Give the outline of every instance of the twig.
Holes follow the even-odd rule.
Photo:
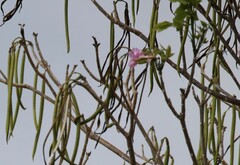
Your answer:
[[[130,163],[132,161],[130,160],[131,158],[124,153],[113,145],[108,142],[91,131],[89,135],[89,138],[95,141],[97,141],[104,146],[110,150],[114,153],[118,155],[120,157],[126,161]],[[87,132],[89,129],[90,128],[86,125],[83,125],[81,128],[81,129],[84,133],[88,133]],[[136,162],[136,165],[140,165],[140,164]]]
[[[165,88],[165,84],[161,73],[160,74],[160,81],[162,85],[162,89],[161,90],[164,96],[164,98],[168,106],[172,112],[175,116],[175,117],[179,119],[180,117],[180,116],[172,104],[171,99],[169,98]]]
[[[100,61],[99,56],[99,50],[100,42],[99,44],[97,40],[94,36],[92,37],[94,41],[93,46],[95,47],[95,51],[96,59],[97,67],[99,75],[101,81],[103,81],[103,75],[102,74]]]
[[[206,144],[205,140],[204,127],[204,108],[206,101],[207,100],[202,100],[201,102],[199,98],[196,94],[194,88],[192,88],[193,94],[194,97],[199,107],[200,119],[200,143],[202,151],[202,155],[204,164],[208,165],[207,164],[207,162],[208,162],[205,144]]]
[[[82,150],[81,159],[80,157],[79,165],[82,165],[83,163],[84,158],[86,153],[87,155],[86,151],[88,143],[89,137],[89,135],[94,124],[95,120],[93,120],[89,128],[88,130],[87,128],[87,132],[84,134],[86,135],[85,138],[84,146]]]
[[[80,61],[82,64],[84,68],[87,72],[95,81],[100,82],[101,82],[89,69],[85,63],[85,61],[84,60],[80,60]]]
[[[43,79],[44,79],[44,80],[49,88],[53,95],[56,96],[56,93],[52,86],[48,80],[45,76],[45,74],[40,73],[36,66],[35,65],[32,59],[26,44],[26,42],[24,38],[23,40],[21,40],[20,44],[21,42],[21,44],[24,48],[25,53],[27,54],[28,60],[30,63],[34,71]]]
[[[214,31],[224,45],[230,53],[234,59],[235,59],[236,63],[240,64],[240,60],[237,56],[236,54],[225,39],[221,33],[214,24],[211,18],[207,15],[206,16],[206,12],[204,8],[199,4],[196,7],[196,8],[207,20],[214,30]]]
[[[210,89],[199,82],[195,79],[193,77],[192,83],[201,90],[206,92],[218,98],[223,101],[231,103],[236,105],[240,105],[240,100],[236,99],[236,98],[224,95]],[[179,68],[179,71],[185,78],[190,79],[190,77],[189,73],[185,70],[181,68]],[[174,69],[178,69],[177,68],[176,64],[169,59],[167,59],[167,63],[171,65],[170,66],[174,68]]]
[[[116,19],[107,13],[96,1],[97,0],[91,0],[93,4],[97,7],[99,11],[103,14],[111,21],[115,24],[116,24],[122,28],[126,30],[135,34],[145,41],[147,44],[149,40],[148,39],[142,32],[136,29],[132,28],[128,26],[124,23],[120,21],[117,19]]]
[[[181,93],[181,112],[179,118],[181,125],[182,129],[185,139],[188,149],[194,165],[197,165],[198,164],[195,153],[194,154],[194,149],[193,149],[191,140],[189,136],[188,130],[186,124],[185,118],[186,112],[185,114],[186,110],[185,100],[186,101],[185,93],[184,89],[180,89]]]
[[[35,93],[38,94],[38,95],[43,97],[50,102],[54,104],[55,102],[53,99],[46,95],[43,95],[41,91],[38,90],[27,84],[19,84],[13,83],[13,86],[17,88],[22,88],[30,90]],[[0,82],[7,85],[7,81],[0,78]]]
[[[35,39],[35,43],[38,53],[39,56],[41,60],[41,64],[42,63],[44,68],[53,82],[59,87],[61,86],[60,82],[59,82],[51,70],[50,67],[47,62],[44,58],[40,49],[40,48],[37,38],[37,33],[33,33],[34,39]]]

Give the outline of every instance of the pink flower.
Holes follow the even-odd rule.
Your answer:
[[[130,68],[132,68],[137,65],[138,62],[137,62],[139,58],[144,56],[144,54],[141,50],[137,48],[133,48],[131,51],[130,50],[128,54],[130,58],[129,64]]]

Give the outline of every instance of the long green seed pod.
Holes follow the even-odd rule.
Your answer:
[[[9,56],[8,61],[8,77],[7,81],[8,87],[8,93],[7,110],[6,127],[6,141],[8,142],[9,139],[12,132],[13,121],[12,102],[12,93],[13,83],[14,71],[15,59],[14,52],[16,51],[12,50],[14,48],[10,48]]]
[[[32,102],[33,108],[33,116],[34,124],[37,131],[38,129],[37,119],[36,108],[36,94],[37,93],[33,92],[33,98],[32,96],[33,100],[32,98],[33,104]],[[38,76],[36,72],[34,76],[34,81],[33,88],[36,89],[37,89],[38,80]]]
[[[232,120],[231,129],[230,144],[230,165],[234,165],[234,142],[235,138],[236,124],[236,110],[235,105],[233,105],[232,110]]]
[[[15,111],[13,119],[13,124],[12,129],[14,129],[15,125],[17,120],[18,114],[20,107],[23,109],[25,109],[21,100],[22,94],[22,88],[18,88],[16,87],[17,102],[16,104]],[[18,71],[18,63],[20,52],[21,45],[20,47],[19,45],[17,52],[15,54],[15,82],[17,84],[19,84]],[[24,72],[24,68],[23,65],[25,65],[25,55],[23,54],[22,62],[20,70],[20,84],[24,83],[23,82],[23,77],[24,73],[21,72]]]
[[[32,153],[32,158],[33,160],[36,152],[37,147],[40,134],[41,130],[42,122],[43,118],[44,106],[45,101],[44,97],[45,96],[41,96],[40,102],[39,115],[37,125],[37,132],[35,136],[34,145]],[[45,82],[46,81],[42,80],[42,87],[41,91],[43,95],[45,95]]]
[[[188,35],[189,27],[190,18],[188,17],[186,18],[186,22],[185,29],[183,35],[183,39],[182,39],[180,48],[178,56],[177,65],[177,71],[179,75],[179,70],[182,57],[182,53],[183,54],[186,41]]]
[[[66,39],[67,49],[67,53],[69,53],[70,49],[70,41],[69,32],[69,28],[68,24],[69,26],[68,19],[68,0],[65,0],[64,8],[64,12],[65,24],[65,31]]]
[[[165,138],[166,142],[166,149],[164,159],[164,165],[168,165],[170,156],[170,149],[169,142],[167,138]]]

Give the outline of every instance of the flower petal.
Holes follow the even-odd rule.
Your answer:
[[[144,54],[141,50],[137,48],[133,48],[132,50],[128,52],[129,58],[130,56],[129,66],[132,68],[137,65],[137,62],[140,57],[144,56]]]
[[[137,62],[134,60],[130,60],[129,63],[130,68],[132,68],[137,65]]]

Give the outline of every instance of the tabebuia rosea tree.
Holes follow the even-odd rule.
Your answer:
[[[108,27],[109,37],[100,42],[96,36],[92,37],[94,54],[91,54],[92,61],[82,59],[77,65],[70,64],[66,66],[65,81],[60,81],[46,59],[39,41],[37,32],[33,32],[33,39],[25,37],[31,32],[25,30],[24,25],[20,25],[19,37],[13,40],[9,47],[8,53],[7,72],[0,70],[0,81],[6,89],[7,107],[0,108],[6,111],[6,141],[12,138],[19,115],[28,106],[27,110],[32,111],[33,117],[32,124],[36,131],[35,139],[33,141],[32,159],[37,150],[43,150],[43,160],[45,164],[87,164],[88,160],[95,156],[88,147],[91,143],[96,145],[96,151],[100,145],[119,157],[121,161],[114,164],[129,164],[133,165],[148,164],[164,165],[179,164],[175,159],[171,138],[186,146],[187,150],[181,153],[182,157],[190,158],[188,164],[201,165],[215,164],[232,165],[240,164],[239,126],[240,110],[240,81],[239,67],[240,63],[240,2],[236,0],[210,0],[206,1],[196,0],[169,0],[164,2],[159,0],[144,1],[140,0],[120,0],[104,1],[93,0],[89,1],[109,23],[105,25],[95,25]],[[181,135],[177,134],[172,138],[165,135],[156,128],[163,123],[161,119],[150,127],[145,125],[146,121],[151,120],[139,116],[152,113],[152,117],[162,111],[163,107],[173,116],[164,128],[174,130],[171,126],[172,121],[178,121]],[[29,3],[17,0],[14,6],[11,10],[4,9],[9,0],[4,0],[1,4],[1,9],[3,16],[2,27],[9,23],[17,15],[22,13],[24,3]],[[71,1],[64,0],[64,14],[66,48],[67,52],[71,51],[71,36],[69,32],[73,28],[68,21]],[[52,121],[46,133],[41,132],[45,111],[50,111]],[[95,109],[82,106],[80,100],[84,97],[89,97],[89,103],[95,105]],[[27,103],[23,101],[25,91],[30,91],[32,95],[32,107]],[[166,38],[160,36],[169,33],[174,33],[174,44],[165,42]],[[25,80],[27,70],[35,76],[32,84]],[[194,123],[188,122],[190,111],[194,111],[197,119]],[[102,41],[110,45],[105,54],[100,50]],[[139,23],[143,18],[139,16],[141,12],[150,16],[148,20],[144,20],[144,25]],[[165,105],[158,104],[148,105],[146,99],[160,101]],[[118,147],[114,144],[119,136],[124,147]],[[161,17],[168,8],[170,14],[164,21]],[[188,130],[191,125],[196,126],[194,131]],[[112,138],[105,140],[104,135],[110,136],[114,134]],[[147,26],[149,31],[141,30],[142,26]],[[168,91],[177,87],[173,95]],[[147,4],[151,6],[151,10],[146,9]],[[45,140],[39,140],[40,134]],[[82,95],[78,89],[85,91]],[[141,145],[137,140],[142,138]],[[104,8],[109,5],[111,10]],[[95,34],[101,32],[96,29]],[[79,69],[78,65],[85,69]],[[155,97],[156,92],[159,97]],[[165,113],[160,113],[163,117]]]

